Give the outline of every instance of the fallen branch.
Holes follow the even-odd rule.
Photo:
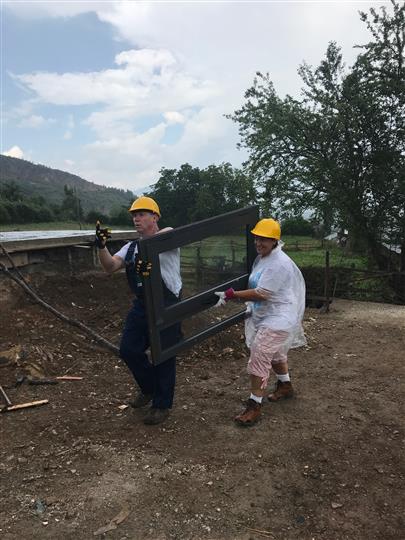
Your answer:
[[[6,402],[7,406],[11,406],[12,404],[12,403],[8,396],[1,385],[0,386],[0,392],[3,396]]]
[[[25,403],[9,406],[6,407],[2,409],[1,410],[2,413],[9,412],[21,409],[39,406],[42,405],[49,403],[49,402],[46,398],[45,400],[41,400]]]
[[[250,531],[254,532],[262,536],[273,539],[275,538],[273,534],[271,532],[253,528],[247,527],[245,526],[246,529]]]
[[[16,266],[13,259],[12,258],[1,242],[0,244],[0,248],[3,253],[10,263],[12,267],[17,274],[24,283],[28,286],[29,286],[24,277],[20,271]]]
[[[82,323],[65,315],[43,300],[32,290],[23,278],[21,279],[11,273],[9,269],[2,263],[0,263],[0,268],[8,277],[14,281],[28,293],[36,302],[50,311],[57,317],[67,323],[80,329],[92,337],[97,342],[118,355],[119,351],[118,347],[98,334],[94,331]],[[1,245],[1,247],[4,252],[4,248]]]

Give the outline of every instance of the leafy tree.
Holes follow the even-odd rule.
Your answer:
[[[295,99],[288,95],[283,99],[279,98],[268,75],[257,74],[253,86],[245,93],[246,103],[230,117],[238,123],[243,146],[249,150],[248,169],[262,187],[262,196],[269,212],[281,208],[299,215],[306,209],[313,209],[326,225],[333,224],[347,227],[351,236],[365,244],[376,262],[383,268],[385,262],[381,256],[380,243],[396,237],[405,253],[405,69],[404,63],[405,30],[405,7],[392,0],[392,14],[388,13],[385,7],[360,14],[372,34],[372,41],[359,47],[361,51],[350,70],[345,68],[339,47],[334,43],[329,44],[325,57],[315,70],[305,64],[298,69],[304,83],[301,99]]]
[[[12,223],[45,222],[55,220],[55,215],[52,209],[47,204],[45,198],[38,196],[28,197],[24,195],[20,187],[12,182],[2,184],[0,189],[1,193],[0,208],[0,224]]]
[[[120,225],[129,226],[133,223],[130,215],[127,209],[131,206],[132,200],[131,203],[117,207],[113,208],[110,214],[109,222],[113,225]]]
[[[83,211],[80,199],[78,197],[75,188],[64,185],[64,197],[60,209],[62,219],[72,220],[79,221],[79,222],[83,220]]]
[[[314,227],[312,223],[301,216],[291,216],[293,217],[288,217],[282,221],[282,234],[285,235],[308,236],[313,236],[315,232]]]
[[[13,181],[8,181],[0,184],[0,194],[1,198],[6,200],[15,202],[23,200],[23,194],[21,188]]]
[[[4,224],[11,223],[12,220],[11,219],[10,213],[6,204],[2,201],[0,201],[0,224]]]
[[[194,206],[201,183],[201,172],[199,168],[186,163],[181,166],[179,170],[163,168],[160,172],[160,179],[151,188],[149,195],[157,201],[161,210],[162,216],[162,225],[169,224],[173,226],[178,226],[192,221]]]
[[[162,225],[169,224],[173,226],[179,226],[239,208],[255,202],[256,196],[252,178],[241,171],[233,168],[227,163],[220,165],[211,165],[205,169],[194,167],[187,163],[181,166],[179,170],[173,169],[161,169],[159,180],[152,186],[149,195],[157,200],[162,214]]]
[[[100,212],[94,210],[90,210],[86,215],[85,219],[87,223],[92,223],[97,224],[95,223],[99,220],[101,223],[106,224],[104,223],[109,223],[110,219],[107,215]]]

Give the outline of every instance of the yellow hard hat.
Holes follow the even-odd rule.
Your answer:
[[[275,220],[270,218],[266,218],[259,221],[251,231],[253,235],[280,240],[281,234],[281,228],[279,223]]]
[[[145,210],[152,212],[156,214],[161,217],[159,206],[157,204],[151,197],[141,196],[133,202],[132,206],[129,208],[129,212]]]

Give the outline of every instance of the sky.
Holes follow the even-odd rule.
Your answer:
[[[246,150],[238,150],[238,125],[225,117],[244,105],[244,92],[252,85],[256,71],[268,72],[280,97],[288,94],[299,98],[301,85],[297,70],[304,61],[315,67],[323,59],[329,41],[335,41],[341,46],[345,62],[350,67],[359,51],[353,45],[369,42],[370,35],[357,12],[390,4],[382,1],[325,2],[203,1],[80,1],[37,1],[1,0],[1,115],[0,152],[75,174],[98,184],[139,191],[158,181],[160,168],[178,168],[185,162],[200,168],[227,162],[239,168],[247,156]]]

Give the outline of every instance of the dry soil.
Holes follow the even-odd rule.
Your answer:
[[[48,398],[48,405],[1,414],[0,482],[0,537],[5,540],[98,538],[145,540],[183,539],[242,540],[275,539],[342,540],[405,539],[404,498],[404,443],[405,307],[335,300],[328,314],[308,308],[304,321],[309,346],[289,352],[295,399],[265,406],[262,419],[255,427],[243,429],[232,423],[248,394],[247,353],[243,340],[243,327],[236,326],[182,354],[178,360],[178,376],[175,405],[165,425],[145,426],[142,422],[144,411],[122,407],[134,393],[134,385],[124,365],[113,354],[97,346],[80,331],[65,324],[15,289],[12,302],[2,302],[0,381],[14,404]],[[81,320],[117,344],[124,316],[131,300],[123,275],[109,277],[92,275],[76,279],[46,279],[37,287],[43,297],[62,311]],[[38,386],[21,381],[22,376],[52,377],[66,374],[83,377],[80,381]]]

